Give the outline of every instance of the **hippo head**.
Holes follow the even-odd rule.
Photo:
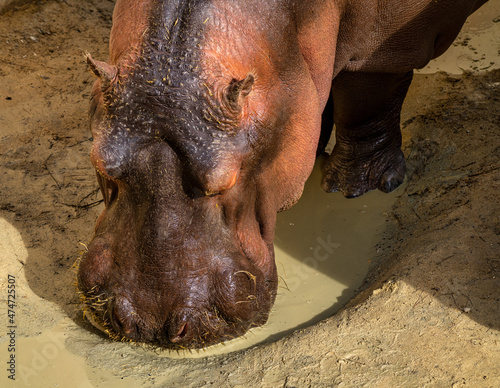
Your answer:
[[[284,83],[270,80],[258,66],[244,64],[228,73],[224,64],[211,60],[210,50],[206,50],[204,60],[188,48],[166,53],[160,42],[150,38],[147,46],[113,64],[97,61],[88,56],[89,67],[98,77],[92,92],[90,115],[93,138],[91,157],[106,206],[96,224],[94,236],[81,260],[78,272],[78,286],[84,299],[86,314],[95,325],[113,337],[148,343],[168,348],[201,348],[242,335],[249,329],[266,323],[277,292],[277,275],[274,257],[273,243],[276,214],[297,201],[314,162],[316,142],[300,132],[301,127],[315,128],[320,122],[311,123],[297,115],[291,115],[289,107],[296,103],[309,110],[310,101],[294,102]],[[201,66],[203,61],[212,65]]]

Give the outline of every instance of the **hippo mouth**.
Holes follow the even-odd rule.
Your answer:
[[[80,284],[80,298],[83,308],[84,317],[96,328],[104,333],[113,340],[122,341],[138,342],[168,349],[198,349],[228,341],[245,334],[249,329],[265,324],[268,318],[268,312],[273,304],[276,292],[272,289],[268,291],[268,296],[263,298],[261,293],[256,292],[257,279],[252,273],[245,271],[236,271],[232,276],[240,278],[227,287],[220,287],[217,293],[230,292],[229,288],[239,288],[238,297],[242,300],[228,300],[205,304],[205,306],[183,305],[176,305],[166,316],[148,311],[147,307],[139,306],[127,297],[114,293],[100,291],[97,286],[83,292]],[[249,287],[244,291],[245,285]]]
[[[118,304],[123,302],[123,298],[119,299],[115,297],[110,299],[103,294],[91,296],[93,294],[80,292],[80,296],[83,307],[84,319],[88,320],[90,324],[113,340],[120,341],[136,342],[172,350],[193,349],[199,349],[225,342],[244,335],[249,329],[263,325],[267,320],[267,314],[262,314],[254,320],[245,322],[224,316],[217,308],[201,313],[194,309],[187,308],[178,313],[172,315],[163,328],[152,329],[146,327],[147,322],[139,318],[138,314],[132,312],[135,321],[132,325],[129,318],[125,324],[116,313]]]

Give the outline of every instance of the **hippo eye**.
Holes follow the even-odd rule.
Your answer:
[[[98,173],[97,174],[97,178],[104,200],[106,208],[115,200],[118,194],[118,186],[116,182],[110,179],[105,178],[105,177]]]

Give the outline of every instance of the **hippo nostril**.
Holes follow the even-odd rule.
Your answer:
[[[182,328],[182,329],[178,335],[178,337],[182,338],[186,335],[187,331],[188,325],[186,322],[183,327]]]
[[[110,318],[111,324],[115,331],[131,339],[136,339],[139,333],[138,330],[138,315],[130,302],[127,298],[122,297],[114,300],[111,304],[111,311]]]
[[[119,332],[122,332],[123,330],[123,326],[122,322],[115,311],[113,311],[112,316],[112,323]]]
[[[183,322],[179,324],[175,330],[172,330],[172,334],[169,335],[169,340],[174,343],[176,343],[180,342],[185,338],[188,333],[188,324],[187,322]]]
[[[186,323],[184,323],[179,329],[177,334],[175,338],[174,336],[174,339],[181,339],[185,337],[187,333],[188,324]]]

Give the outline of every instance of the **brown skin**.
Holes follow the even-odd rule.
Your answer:
[[[337,144],[325,167],[324,188],[328,191],[340,190],[347,196],[357,196],[376,187],[389,192],[403,180],[404,164],[400,148],[399,113],[414,67],[422,66],[451,43],[467,15],[474,9],[474,1],[465,1],[415,2],[406,10],[391,10],[391,2],[311,1],[248,2],[244,1],[146,1],[118,0],[115,10],[108,63],[88,59],[91,70],[99,77],[92,91],[91,123],[94,140],[91,156],[107,206],[96,224],[95,235],[79,267],[78,282],[91,321],[112,336],[173,348],[200,348],[241,335],[251,327],[265,324],[276,294],[277,279],[273,247],[276,214],[297,202],[315,159],[323,127],[334,120],[337,127]],[[399,16],[381,15],[380,10],[389,10]]]

